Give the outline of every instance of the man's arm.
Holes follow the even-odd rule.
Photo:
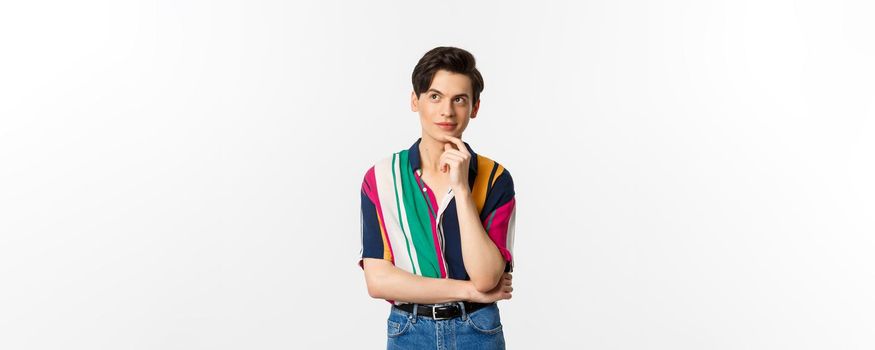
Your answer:
[[[466,191],[455,194],[459,222],[464,265],[471,281],[477,291],[485,292],[495,288],[502,276],[506,263],[496,244],[490,239],[483,225],[480,220],[476,206],[470,192]]]
[[[471,300],[474,289],[470,281],[462,280],[424,277],[410,273],[395,266],[388,260],[372,258],[364,258],[363,266],[369,295],[374,298],[425,304],[429,304]]]

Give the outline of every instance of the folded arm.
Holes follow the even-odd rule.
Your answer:
[[[433,304],[460,301],[469,301],[483,303],[488,303],[512,297],[512,274],[505,273],[499,278],[502,282],[497,284],[494,288],[486,292],[477,291],[472,282],[467,280],[462,280],[424,277],[410,273],[395,266],[390,261],[376,258],[364,258],[361,265],[364,270],[369,295],[374,298],[424,304]]]
[[[383,259],[369,258],[364,258],[363,266],[369,295],[374,298],[426,304],[440,303],[471,300],[473,287],[470,281],[451,279],[423,277],[398,268],[389,261]]]
[[[491,290],[498,284],[505,269],[506,261],[495,243],[491,240],[479,218],[477,208],[469,192],[456,193],[456,199],[460,230],[464,267],[477,291],[484,292]]]

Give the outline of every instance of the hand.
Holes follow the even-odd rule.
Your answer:
[[[468,301],[483,303],[489,303],[500,300],[507,299],[511,299],[513,290],[512,283],[512,277],[511,273],[505,272],[496,287],[485,293],[477,291],[472,284],[471,291],[471,295]]]
[[[444,144],[444,151],[441,155],[439,161],[439,167],[443,173],[449,172],[450,178],[449,183],[454,192],[458,193],[470,190],[468,178],[470,160],[472,156],[468,151],[461,139],[449,135],[445,135],[445,140],[449,143]]]

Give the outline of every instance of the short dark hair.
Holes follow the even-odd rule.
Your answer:
[[[467,75],[470,78],[472,86],[472,105],[476,104],[484,87],[483,79],[480,73],[476,67],[476,62],[474,56],[469,52],[461,48],[440,46],[432,49],[424,54],[415,67],[412,74],[413,89],[417,97],[422,93],[428,90],[437,71],[442,69],[455,73]]]

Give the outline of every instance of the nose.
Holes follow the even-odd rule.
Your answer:
[[[445,103],[441,103],[441,115],[443,116],[447,116],[451,117],[454,116],[454,111],[451,104],[451,101],[449,101]]]

